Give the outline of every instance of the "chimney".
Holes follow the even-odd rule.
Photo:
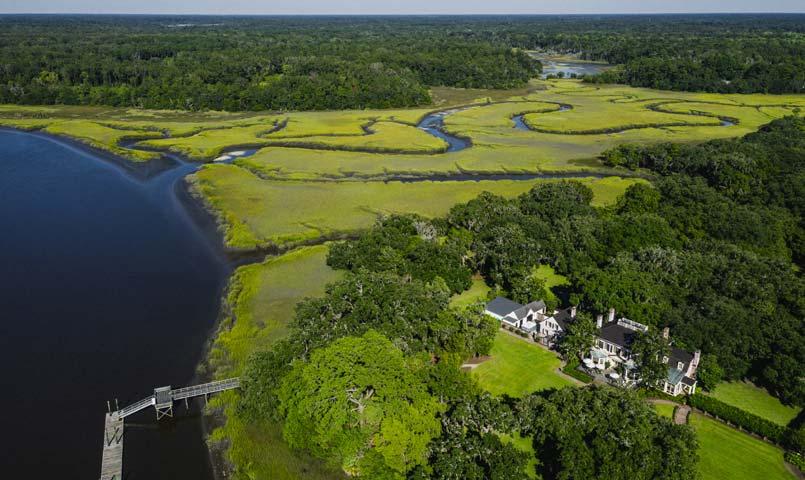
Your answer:
[[[668,340],[670,336],[670,331],[669,327],[666,326],[662,331],[662,338],[666,340]]]
[[[615,310],[614,308],[610,308],[609,310],[608,317],[608,323],[611,323],[615,321]]]
[[[596,325],[598,329],[601,329],[603,325],[603,316],[602,314],[598,314],[596,318]]]
[[[687,371],[686,376],[693,378],[697,370],[701,357],[701,350],[695,350],[693,358],[691,361],[688,368],[688,373]]]
[[[571,318],[575,318],[577,313],[577,308],[576,306],[572,306],[570,312],[570,314]]]

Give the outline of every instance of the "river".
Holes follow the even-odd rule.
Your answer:
[[[231,269],[206,216],[194,214],[181,199],[181,179],[197,166],[180,162],[146,179],[86,150],[43,136],[0,130],[0,321],[3,327],[0,346],[4,390],[0,402],[4,417],[0,466],[4,478],[96,479],[99,473],[104,414],[107,400],[119,399],[120,406],[150,394],[155,386],[190,384],[218,314],[220,294]],[[151,409],[127,420],[124,466],[128,479],[189,479],[206,480],[212,477],[197,406],[189,412],[177,404],[177,419],[157,422]]]

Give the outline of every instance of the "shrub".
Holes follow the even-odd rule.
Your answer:
[[[805,457],[801,454],[795,452],[787,451],[784,457],[785,461],[797,467],[801,472],[805,472]]]
[[[562,369],[564,373],[572,377],[585,383],[590,383],[594,380],[591,376],[584,372],[578,370],[579,362],[576,358],[568,362]]]

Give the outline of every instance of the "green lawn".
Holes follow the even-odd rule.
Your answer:
[[[538,279],[544,280],[546,290],[549,296],[554,297],[550,299],[545,300],[557,300],[551,288],[558,286],[569,285],[567,277],[556,273],[551,265],[541,265],[534,269],[533,274]]]
[[[572,381],[559,374],[557,370],[561,365],[560,359],[552,352],[502,331],[499,331],[495,339],[491,353],[492,358],[473,369],[472,373],[482,387],[494,395],[500,395],[507,394],[517,398],[536,391],[551,388],[558,388],[574,385]]]
[[[783,405],[777,398],[771,395],[765,390],[746,382],[726,382],[718,385],[715,390],[708,394],[726,403],[732,405],[776,423],[785,426],[800,413],[801,408]]]
[[[487,295],[490,290],[490,287],[486,285],[485,281],[481,278],[475,277],[473,280],[471,287],[467,290],[459,294],[454,295],[451,299],[450,306],[459,308],[466,307],[478,302],[482,302],[486,301]]]
[[[673,420],[674,411],[677,405],[667,404],[653,404],[654,408],[660,416],[666,417]]]
[[[697,434],[699,442],[699,469],[702,480],[752,480],[761,479],[765,480],[790,479],[794,478],[786,469],[783,462],[783,451],[780,449],[700,414],[692,413],[689,418]]]

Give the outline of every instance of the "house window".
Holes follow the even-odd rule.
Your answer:
[[[681,371],[681,369],[682,371],[684,366],[683,362],[678,362],[677,367],[677,369]]]

